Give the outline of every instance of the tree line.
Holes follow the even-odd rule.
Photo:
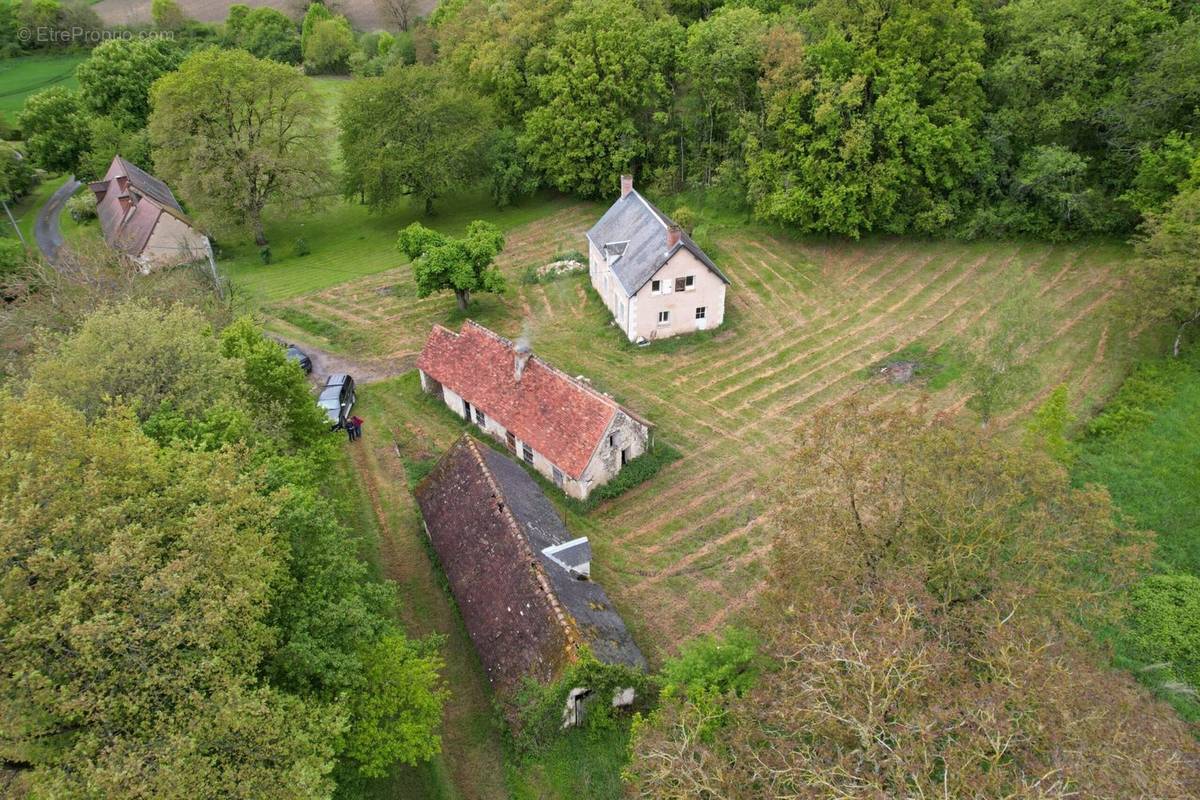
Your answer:
[[[438,638],[410,639],[396,623],[396,590],[370,575],[340,502],[327,488],[338,461],[336,444],[299,368],[247,318],[235,319],[188,270],[136,279],[112,255],[72,251],[57,271],[34,266],[4,282],[6,309],[0,328],[8,379],[0,393],[0,546],[6,555],[0,567],[0,782],[15,780],[33,796],[70,798],[155,797],[325,798],[438,752],[444,687]]]

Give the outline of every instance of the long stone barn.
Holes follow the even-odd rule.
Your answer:
[[[580,379],[571,377],[533,355],[527,347],[521,346],[468,319],[457,333],[435,324],[417,361],[423,391],[440,397],[450,409],[505,444],[511,453],[544,475],[571,497],[585,500],[594,489],[615,477],[624,465],[649,449],[653,425]]]
[[[500,691],[513,690],[527,677],[545,683],[553,682],[586,646],[600,662],[646,670],[646,661],[601,586],[591,580],[591,547],[586,537],[573,538],[539,486],[520,464],[464,433],[415,491],[423,522],[489,680]],[[575,687],[568,698],[567,723],[579,718],[577,706],[589,693],[588,687]],[[611,699],[614,706],[632,702],[632,690],[623,690]]]

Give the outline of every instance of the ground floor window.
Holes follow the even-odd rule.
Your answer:
[[[534,461],[534,454],[531,448],[526,444],[522,444],[522,457],[525,462],[532,465]]]
[[[665,325],[669,324],[670,318],[670,312],[666,310],[658,312],[658,325]]]
[[[560,487],[563,485],[563,473],[555,466],[552,470],[553,479],[555,484]]]
[[[706,319],[706,307],[697,307],[695,311],[695,319],[700,320]]]
[[[515,452],[516,448],[516,439],[513,433],[507,431],[506,436],[506,443],[509,449]]]
[[[478,424],[482,426],[486,424],[486,418],[484,412],[476,406],[475,411],[475,419]]]

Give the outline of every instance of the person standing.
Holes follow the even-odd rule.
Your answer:
[[[352,440],[360,439],[362,434],[362,428],[364,420],[356,415],[351,417],[349,422],[350,426]]]

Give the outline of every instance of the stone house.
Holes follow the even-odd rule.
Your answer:
[[[591,549],[586,537],[573,538],[536,482],[518,463],[466,434],[455,443],[415,491],[423,522],[489,680],[498,690],[514,690],[526,676],[547,684],[557,679],[585,645],[600,662],[646,669],[646,661],[601,586],[590,580]]]
[[[207,257],[209,250],[209,241],[189,220],[166,184],[117,155],[111,164],[104,179],[88,185],[96,197],[99,222],[106,241],[112,248],[130,257],[144,272],[152,269],[197,261]]]
[[[621,176],[621,196],[587,233],[591,283],[630,341],[642,342],[718,327],[724,322],[726,289],[730,281],[696,243],[679,226],[634,189],[632,176]]]
[[[652,425],[579,377],[572,378],[532,354],[527,346],[518,345],[474,322],[466,320],[458,333],[435,324],[417,361],[423,391],[439,397],[452,410],[507,445],[509,450],[573,497],[586,500],[592,490],[612,479],[626,463],[645,452],[650,445]]]

